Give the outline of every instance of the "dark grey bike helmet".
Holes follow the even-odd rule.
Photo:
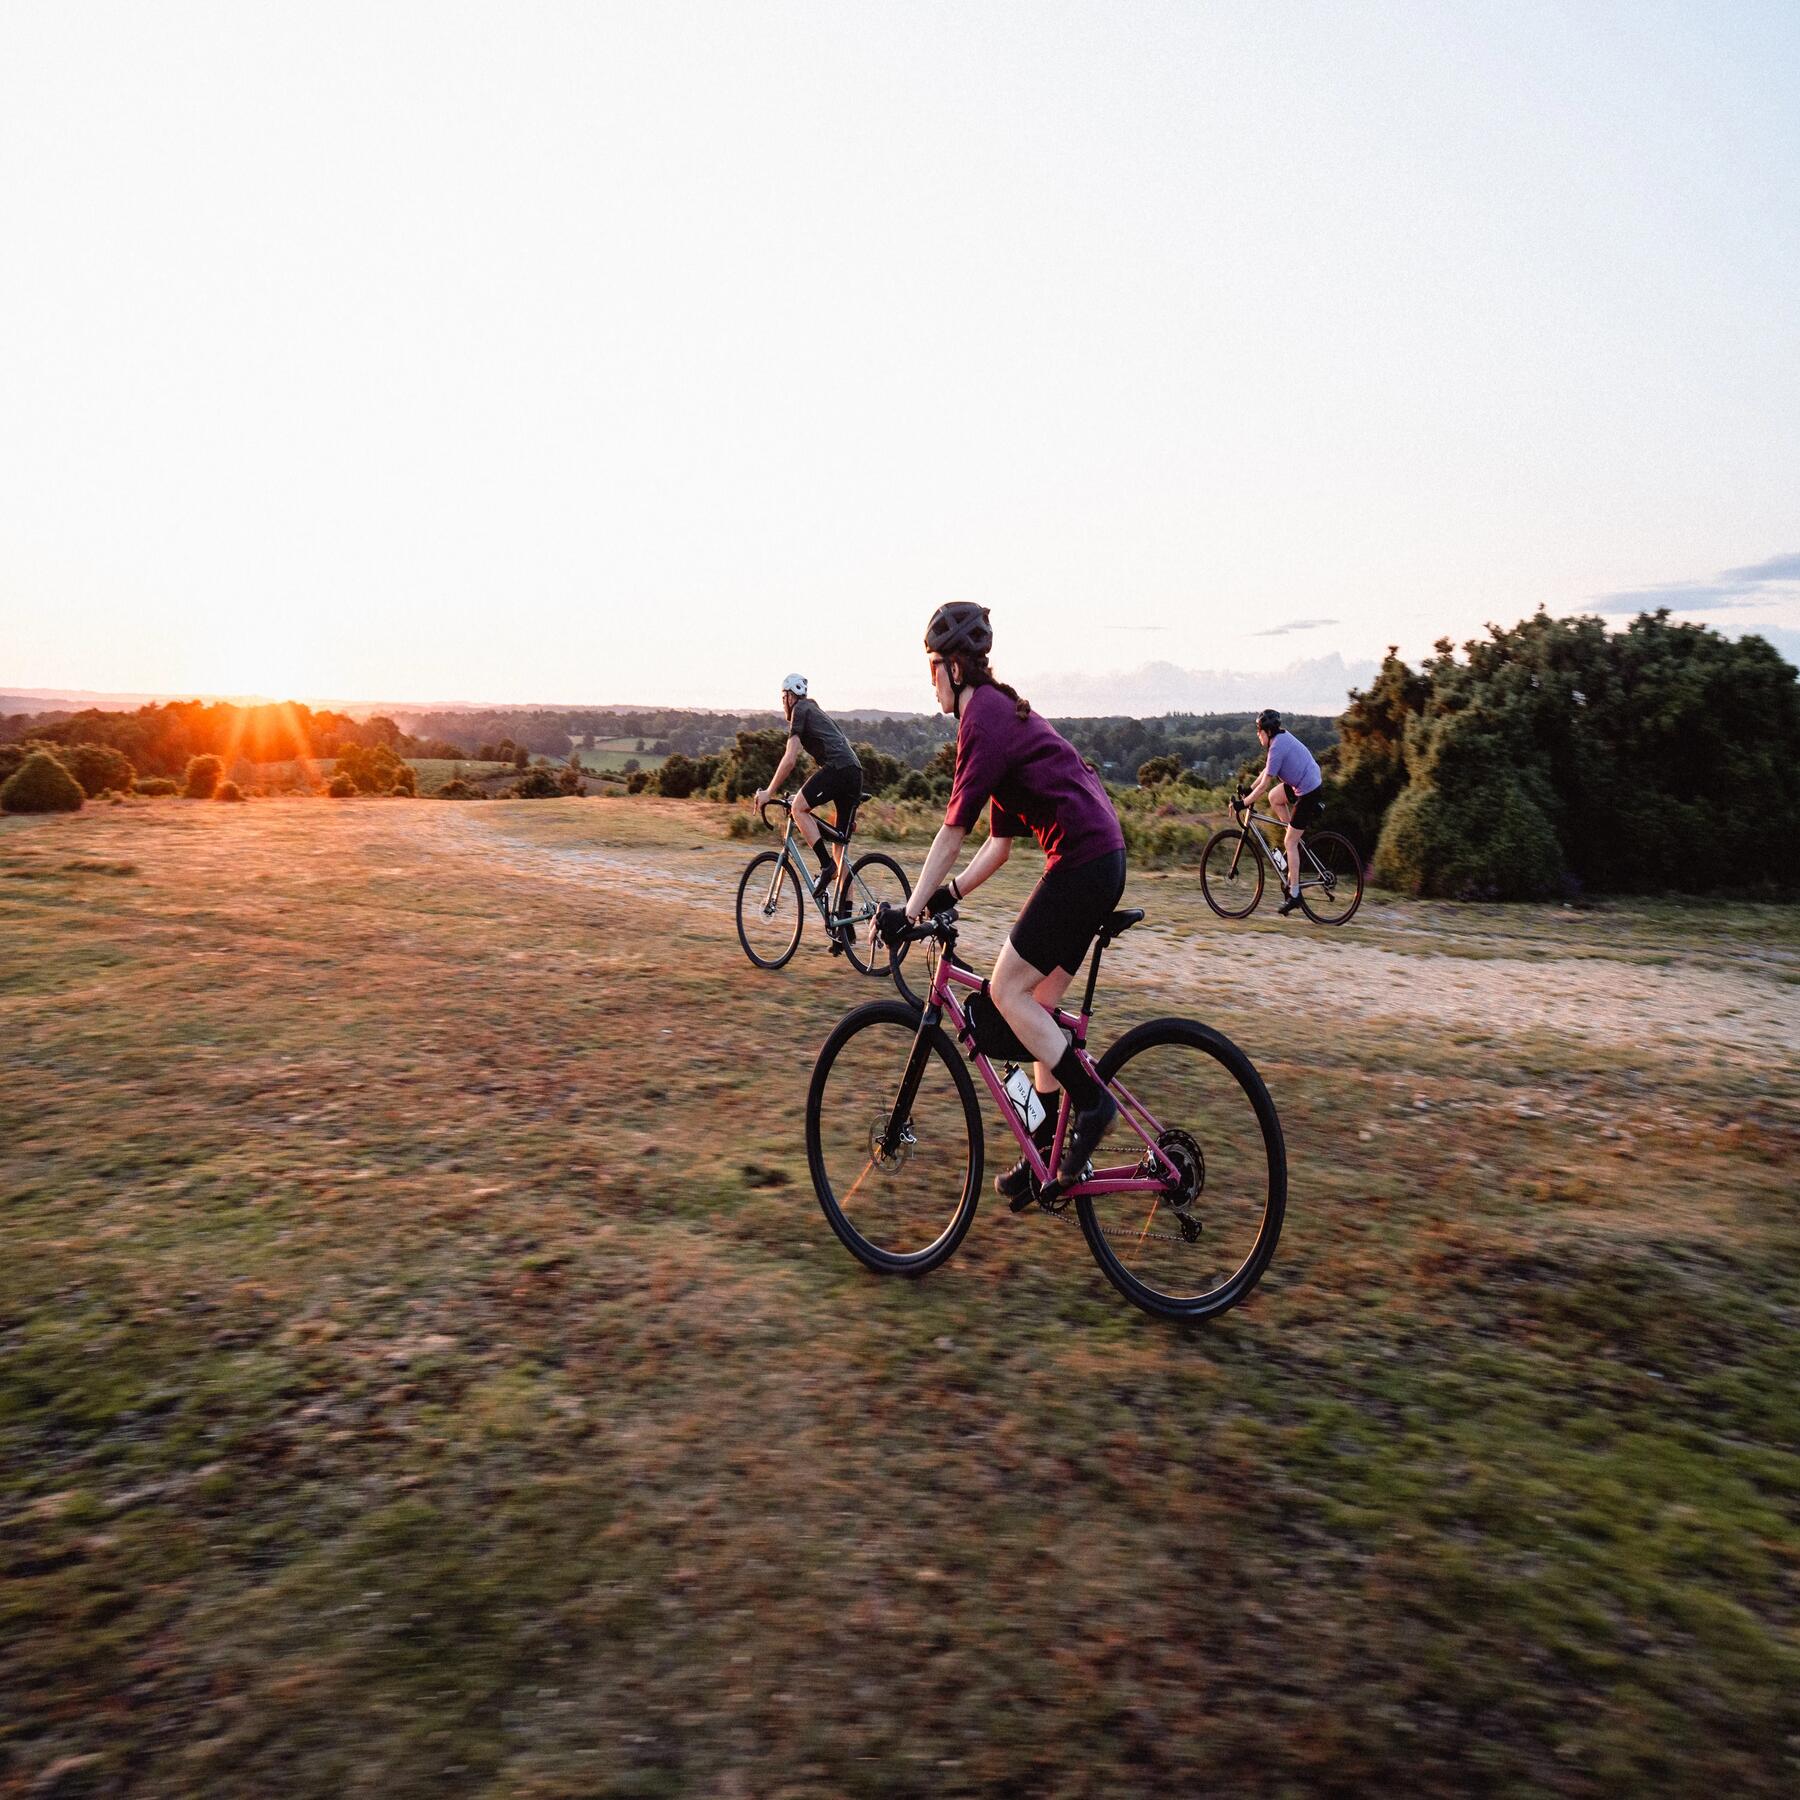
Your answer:
[[[1257,728],[1272,737],[1282,730],[1281,714],[1272,708],[1266,708],[1258,714],[1255,724]]]
[[[951,602],[937,608],[928,625],[924,640],[928,652],[946,658],[962,650],[983,656],[991,650],[993,638],[988,609],[973,602]]]

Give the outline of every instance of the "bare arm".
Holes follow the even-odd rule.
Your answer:
[[[926,901],[949,874],[967,834],[964,829],[946,824],[940,828],[928,853],[917,884],[906,906],[908,920],[915,922],[924,915]]]
[[[958,893],[965,897],[983,884],[1009,859],[1012,838],[991,834],[962,873],[956,879]]]
[[[782,756],[767,786],[758,789],[753,797],[753,804],[759,807],[774,793],[778,790],[794,767],[801,752],[801,745],[797,736],[789,735]]]

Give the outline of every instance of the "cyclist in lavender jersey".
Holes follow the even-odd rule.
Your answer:
[[[938,608],[925,637],[937,704],[959,722],[951,802],[904,912],[908,923],[962,901],[1009,860],[1013,839],[1030,834],[1045,852],[1045,873],[1016,921],[994,967],[989,990],[1005,1021],[1035,1059],[1035,1086],[1045,1114],[1038,1141],[1047,1150],[1060,1106],[1059,1087],[1068,1090],[1074,1113],[1061,1167],[1080,1170],[1116,1116],[1116,1103],[1082,1066],[1048,1009],[1061,999],[1096,933],[1122,897],[1126,863],[1122,829],[1104,786],[1079,753],[1011,689],[995,681],[987,661],[993,638],[987,610],[966,602]],[[1016,1211],[1032,1203],[1037,1181],[1024,1159],[995,1183]],[[987,805],[991,834],[959,876],[949,876],[963,842]]]
[[[1271,808],[1285,825],[1286,893],[1278,910],[1284,916],[1300,905],[1300,844],[1304,829],[1320,814],[1322,776],[1315,758],[1301,741],[1283,728],[1279,714],[1270,707],[1257,716],[1257,737],[1267,752],[1266,767],[1245,799],[1246,810],[1268,786]]]

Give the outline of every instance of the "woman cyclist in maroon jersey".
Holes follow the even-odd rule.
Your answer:
[[[1013,839],[1031,834],[1045,853],[1045,871],[1013,925],[992,972],[991,993],[1003,1017],[1036,1060],[1035,1085],[1046,1115],[1036,1135],[1046,1151],[1054,1132],[1059,1085],[1069,1093],[1074,1113],[1061,1167],[1079,1171],[1116,1117],[1116,1103],[1082,1066],[1047,1009],[1061,999],[1102,924],[1119,903],[1125,882],[1126,858],[1122,830],[1105,788],[1082,756],[1010,687],[995,680],[988,662],[993,636],[987,608],[961,601],[937,608],[924,640],[939,707],[959,721],[950,804],[904,913],[907,924],[964,900],[1008,860]],[[1032,1203],[1037,1182],[1023,1158],[995,1184],[1015,1212]],[[989,806],[990,836],[959,875],[945,881],[984,805]]]

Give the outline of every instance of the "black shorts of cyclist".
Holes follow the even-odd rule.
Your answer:
[[[862,773],[860,768],[839,768],[825,767],[816,770],[800,790],[810,807],[816,812],[823,803],[830,801],[835,805],[835,826],[848,837],[851,830],[862,790]]]
[[[1323,803],[1321,791],[1317,788],[1304,795],[1298,794],[1291,783],[1285,781],[1281,784],[1285,791],[1291,808],[1290,824],[1303,829],[1314,821],[1322,811]]]
[[[1077,972],[1092,941],[1122,896],[1126,875],[1126,852],[1120,848],[1072,868],[1061,864],[1044,872],[1008,935],[1014,951],[1031,967],[1047,975],[1057,969]]]

